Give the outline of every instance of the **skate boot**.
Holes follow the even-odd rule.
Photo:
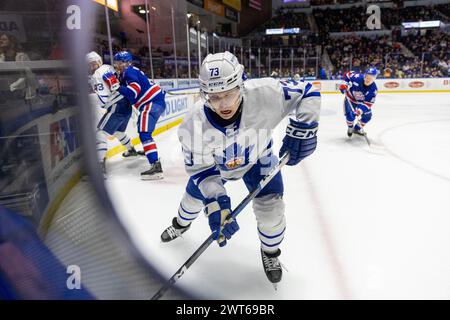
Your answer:
[[[143,151],[138,151],[137,152],[133,146],[131,148],[127,150],[123,153],[122,152],[122,156],[126,158],[129,157],[134,157],[142,154],[139,153],[141,152],[143,155]]]
[[[347,135],[349,138],[352,137],[352,136],[354,132],[354,128],[352,127],[348,127],[347,134]]]
[[[175,216],[172,221],[172,225],[165,229],[163,233],[161,234],[161,238],[162,242],[169,242],[179,237],[190,228],[190,223],[188,226],[184,227],[178,224],[177,219]]]
[[[156,162],[152,164],[150,169],[146,171],[141,173],[141,179],[144,180],[156,180],[163,179],[163,173],[162,166],[160,160],[157,160]]]
[[[269,281],[273,284],[274,284],[274,288],[276,289],[276,284],[281,281],[282,275],[282,267],[278,259],[279,255],[281,254],[281,250],[279,248],[277,252],[273,253],[268,253],[264,251],[261,248],[261,254],[264,270]]]
[[[358,125],[357,124],[354,128],[354,133],[362,136],[365,136],[366,134],[362,127]]]

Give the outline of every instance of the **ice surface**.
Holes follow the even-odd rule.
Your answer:
[[[282,247],[281,261],[287,269],[276,292],[267,280],[262,267],[255,219],[250,206],[237,218],[241,229],[223,249],[214,243],[181,278],[177,284],[205,298],[250,299],[364,299],[425,298],[450,299],[450,94],[385,94],[379,95],[373,109],[373,120],[365,127],[373,147],[368,146],[362,137],[347,138],[341,95],[324,95],[322,99],[322,114],[319,131],[319,143],[316,152],[298,166],[284,168],[287,232]],[[210,234],[206,218],[202,214],[183,238],[163,245],[160,240],[160,233],[168,226],[175,215],[188,178],[184,170],[181,149],[176,136],[177,130],[173,129],[156,137],[166,179],[155,182],[139,180],[139,173],[147,168],[146,158],[123,159],[119,156],[109,160],[107,186],[117,210],[136,244],[151,262],[168,278],[175,272]],[[226,186],[235,207],[248,193],[243,182],[233,182]],[[275,150],[278,151],[285,127],[283,122],[274,133]]]

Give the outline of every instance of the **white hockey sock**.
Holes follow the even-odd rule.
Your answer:
[[[131,144],[131,140],[129,136],[124,132],[116,132],[114,135],[127,150],[131,149],[132,145]]]
[[[275,194],[270,194],[254,199],[253,202],[253,209],[258,223],[258,233],[261,243],[261,247],[265,252],[270,253],[276,252],[284,238],[286,226],[286,222],[284,214],[285,208],[281,195]]]
[[[177,220],[178,224],[184,227],[189,225],[192,221],[196,219],[203,208],[203,202],[193,197],[185,192],[185,193],[181,201],[179,206]]]
[[[103,161],[104,157],[105,158],[107,150],[107,135],[104,131],[100,130],[97,130],[96,135],[96,145],[99,162]]]

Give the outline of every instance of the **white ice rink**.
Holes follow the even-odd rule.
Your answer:
[[[450,299],[450,94],[380,94],[373,109],[373,120],[365,127],[372,144],[370,148],[362,137],[347,138],[341,95],[323,95],[318,147],[314,154],[295,167],[286,167],[282,170],[285,188],[287,228],[280,258],[285,267],[283,278],[276,292],[267,280],[262,267],[255,219],[250,205],[237,218],[241,229],[225,248],[220,248],[214,243],[183,276],[177,284],[205,298],[252,299]],[[107,162],[108,175],[107,184],[110,196],[136,244],[154,265],[168,278],[176,271],[207,237],[210,233],[206,218],[202,214],[183,237],[165,245],[160,240],[160,235],[176,214],[188,177],[184,170],[182,156],[175,128],[156,137],[166,179],[155,182],[139,180],[139,173],[147,169],[147,160],[143,157],[136,159],[123,159],[119,155]],[[242,181],[228,183],[226,187],[235,207],[248,193]],[[286,127],[282,122],[274,135],[275,149],[277,153]]]

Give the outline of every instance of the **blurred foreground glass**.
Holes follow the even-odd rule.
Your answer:
[[[149,299],[161,286],[160,278],[136,249],[127,233],[120,223],[106,194],[96,158],[94,126],[88,97],[87,68],[84,57],[91,45],[90,31],[95,25],[95,12],[104,8],[93,1],[71,1],[37,0],[33,1],[5,0],[0,3],[0,18],[4,27],[0,36],[0,299]],[[180,293],[173,291],[165,298],[180,298]]]

